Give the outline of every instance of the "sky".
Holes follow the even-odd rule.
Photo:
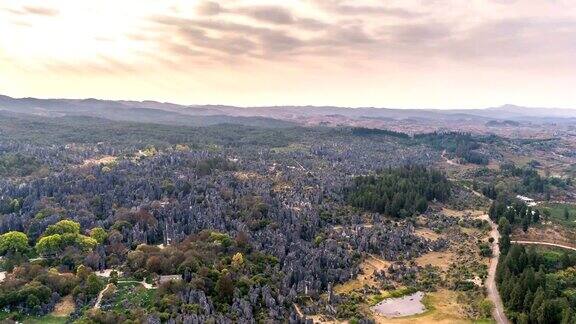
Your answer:
[[[107,0],[89,1],[66,0],[0,0],[0,94],[18,97],[154,100],[188,104],[223,104],[243,106],[282,105],[329,105],[353,107],[434,108],[477,108],[511,104],[540,107],[576,107],[576,0],[330,0],[234,0],[216,1],[194,0]]]

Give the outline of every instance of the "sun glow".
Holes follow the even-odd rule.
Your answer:
[[[262,0],[238,1],[127,0],[123,1],[102,0],[93,2],[65,0],[27,1],[5,1],[0,4],[0,86],[4,93],[15,96],[86,97],[169,100],[184,103],[217,103],[243,105],[289,104],[418,107],[479,107],[509,103],[551,106],[576,106],[576,96],[566,85],[576,82],[573,39],[576,35],[576,5],[571,2],[538,0],[527,2],[492,0],[462,2],[446,0],[424,3],[415,0],[383,2],[379,1],[299,0],[276,2]]]

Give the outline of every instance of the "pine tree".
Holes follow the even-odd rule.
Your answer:
[[[516,281],[513,288],[509,298],[508,303],[509,308],[515,310],[520,310],[523,306],[524,298],[524,291],[523,291],[520,283]]]
[[[540,285],[534,295],[534,297],[532,305],[530,309],[530,321],[536,323],[538,322],[539,313],[539,309],[542,307],[544,302],[545,302],[545,298],[544,291]]]
[[[524,312],[529,312],[533,302],[534,296],[531,290],[529,288],[528,291],[526,294],[524,298],[524,302],[523,303],[522,308]]]

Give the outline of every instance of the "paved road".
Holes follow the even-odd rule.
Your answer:
[[[492,229],[490,235],[494,240],[492,244],[492,250],[493,254],[490,263],[488,271],[488,276],[486,279],[485,285],[487,289],[487,298],[492,301],[494,307],[492,311],[492,316],[498,324],[510,324],[504,312],[504,307],[496,286],[495,277],[499,257],[500,253],[498,244],[500,236],[496,224],[490,219],[488,215],[483,215],[482,218],[487,220],[490,224]]]
[[[546,242],[528,241],[523,241],[519,240],[521,241],[512,241],[510,242],[514,244],[529,245],[541,245],[557,247],[571,250],[576,251],[576,248],[564,245],[553,243]]]

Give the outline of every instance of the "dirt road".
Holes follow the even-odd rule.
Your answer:
[[[498,324],[510,324],[504,312],[504,307],[496,285],[495,278],[496,270],[500,253],[498,244],[500,236],[496,224],[490,219],[488,215],[483,215],[482,218],[487,220],[490,224],[492,229],[491,228],[490,236],[495,239],[492,245],[492,250],[493,254],[489,264],[488,276],[485,283],[487,290],[487,298],[492,301],[494,307],[492,311],[492,316]]]
[[[571,250],[576,251],[576,248],[564,245],[553,243],[546,242],[528,241],[511,241],[512,244],[531,245],[540,245],[557,247]]]
[[[101,293],[99,293],[95,304],[93,308],[94,309],[100,309],[103,296],[105,292],[106,291],[112,287],[112,284],[110,283],[106,285],[104,289],[99,292]]]
[[[441,157],[447,162],[447,164],[455,166],[461,165],[460,164],[454,161],[449,159],[445,156],[447,152],[445,151],[447,150],[443,150],[442,155],[441,153]]]

